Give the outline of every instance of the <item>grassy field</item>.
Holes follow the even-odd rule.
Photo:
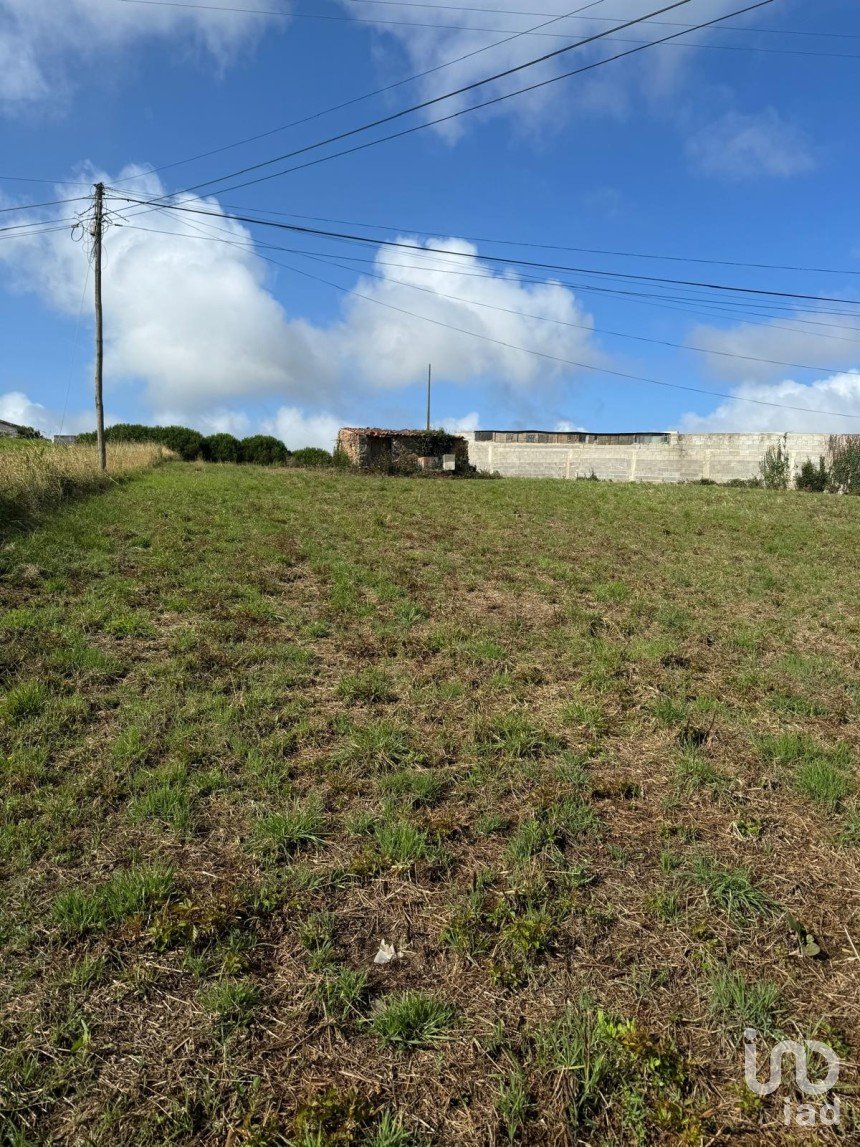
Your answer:
[[[423,481],[171,464],[64,510],[0,550],[0,762],[4,787],[0,1103],[3,1143],[276,1145],[679,1144],[857,1142],[860,947],[859,500],[725,489],[524,481]],[[843,1056],[841,1129],[807,1134],[781,1124],[783,1092],[761,1101],[743,1086],[743,1027],[763,1037],[820,1038]],[[373,963],[383,940],[392,960]]]

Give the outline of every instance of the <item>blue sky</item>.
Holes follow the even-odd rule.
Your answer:
[[[277,432],[291,446],[331,443],[337,424],[421,425],[427,362],[434,363],[434,422],[463,427],[858,431],[860,413],[860,222],[855,204],[860,163],[855,144],[860,52],[860,10],[849,0],[778,0],[754,13],[434,127],[247,187],[227,190],[237,179],[214,183],[188,204],[210,215],[147,210],[111,197],[105,268],[107,410],[112,420],[181,421],[208,430]],[[470,8],[341,0],[212,0],[213,5],[337,17],[312,19],[113,0],[0,0],[0,208],[83,195],[98,177],[127,195],[176,204],[176,192],[323,139],[660,8],[659,0],[606,0],[540,34],[496,42],[577,6],[562,0],[471,0]],[[92,303],[86,244],[74,242],[68,228],[0,232],[0,416],[54,431],[92,426]],[[681,29],[652,22],[584,48],[345,143],[374,138]],[[378,247],[234,222],[234,212],[413,245]],[[742,0],[694,0],[661,19],[694,25],[744,6]],[[0,215],[4,227],[67,218],[89,206],[84,202]],[[626,278],[617,275],[700,282],[840,300],[829,303]],[[192,162],[150,171],[313,115],[306,123]],[[316,113],[429,69],[432,74],[325,116]],[[509,258],[580,269],[563,271],[505,263]],[[438,66],[493,43],[494,47],[451,66]]]

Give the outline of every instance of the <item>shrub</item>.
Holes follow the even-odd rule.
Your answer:
[[[241,440],[241,462],[263,465],[283,465],[289,456],[289,452],[284,444],[278,439],[272,436],[264,435],[255,435]]]
[[[186,461],[193,460],[201,455],[203,437],[198,431],[182,426],[148,426],[141,424],[130,424],[118,423],[105,429],[105,442],[158,443],[165,446]],[[85,432],[78,436],[81,443],[96,441],[96,432]]]
[[[853,494],[860,494],[860,435],[847,435],[831,436],[829,443],[830,468],[831,474],[830,489],[834,492]]]
[[[151,442],[158,441],[157,436],[158,427],[151,427],[140,424],[131,424],[119,423],[105,428],[105,440],[109,442]],[[94,443],[96,439],[96,431],[79,433],[78,438],[79,443]]]
[[[785,440],[767,448],[760,464],[760,472],[764,487],[768,489],[787,489],[790,475],[790,461]]]
[[[800,471],[795,480],[796,489],[808,492],[825,492],[830,484],[830,477],[824,457],[821,456],[817,468],[810,458],[803,463]]]
[[[291,453],[291,461],[293,465],[311,468],[333,466],[333,457],[329,452],[321,448],[313,447],[305,447]]]
[[[238,463],[241,459],[241,444],[236,437],[228,433],[216,433],[202,439],[202,456],[206,461],[226,463]]]
[[[180,456],[185,461],[193,460],[201,456],[202,450],[203,436],[196,430],[180,426],[156,427],[157,434],[156,440]]]

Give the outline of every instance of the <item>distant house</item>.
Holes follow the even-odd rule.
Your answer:
[[[78,439],[77,435],[69,434],[57,434],[53,436],[53,443],[60,445],[73,445],[77,444]]]
[[[0,437],[18,437],[21,433],[23,428],[15,424],[0,419]]]
[[[469,469],[468,446],[465,439],[439,430],[391,430],[379,428],[348,428],[338,431],[337,450],[348,458],[353,465],[361,469],[384,472],[461,471]]]

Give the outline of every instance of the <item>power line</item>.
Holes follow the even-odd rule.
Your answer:
[[[860,276],[860,270],[856,269],[776,264],[673,255],[599,248],[594,248],[467,235],[457,235],[465,241],[495,245],[570,252],[657,261],[676,262],[750,269]],[[446,229],[429,232],[409,226],[394,226],[328,217],[311,216],[279,211],[268,208],[246,208],[221,202],[220,206],[229,211],[256,210],[256,212],[287,218],[388,231],[435,239],[446,233]]]
[[[677,298],[671,295],[605,287],[553,277],[555,280],[579,292],[612,296],[623,301],[684,313],[691,313],[710,318],[711,314],[703,316],[702,307],[712,313],[727,315],[736,321],[741,314],[746,322],[748,315],[767,320],[769,329],[803,334],[843,342],[860,342],[856,339],[836,334],[824,334],[817,330],[799,330],[797,326],[784,326],[774,321],[779,311],[788,309],[776,303],[765,304],[768,309],[761,309],[763,304],[753,308],[744,300],[721,300],[717,302],[694,295]],[[428,264],[425,258],[421,268],[415,268],[414,264],[394,263],[377,258],[365,259],[355,256],[342,255],[348,262],[421,269],[433,269],[461,277],[488,278],[489,271],[471,272],[459,268],[454,270],[449,264],[442,266]],[[792,320],[804,328],[814,327],[829,330],[856,329],[845,324],[835,325],[797,317],[793,308],[786,313],[796,317]],[[300,254],[308,254],[304,248],[284,248],[255,240],[258,246]],[[546,278],[535,278],[518,272],[519,281],[546,285]],[[859,317],[854,313],[834,312],[839,315],[855,320]],[[153,209],[169,216],[169,209],[158,207]],[[422,248],[425,254],[435,255],[435,252]],[[231,234],[222,228],[214,227],[223,234]],[[669,305],[675,300],[680,306]],[[230,217],[216,216],[225,220]],[[213,228],[214,224],[204,225]]]
[[[835,303],[845,305],[860,305],[860,300],[848,300],[832,296],[823,296],[695,280],[676,279],[667,277],[607,271],[607,270],[492,255],[481,255],[485,261],[507,265],[578,274],[587,274],[609,278],[710,290],[799,301],[807,303]],[[225,217],[238,221],[296,233],[377,246],[392,247],[426,253],[426,248],[416,243],[327,230],[280,222],[236,213]],[[218,218],[225,218],[221,213],[201,207],[165,203],[160,205],[169,210]],[[435,248],[434,254],[464,258],[464,253],[448,248]],[[147,205],[152,202],[117,195],[120,200]]]
[[[611,17],[583,16],[582,13],[596,6],[594,2],[572,12],[560,14],[534,12],[533,15],[551,17],[547,21],[532,28],[514,32],[503,39],[483,46],[368,92],[268,130],[185,158],[150,168],[145,172],[124,178],[126,183],[210,157],[264,139],[307,123],[411,83],[527,35],[562,35],[540,31],[560,21],[576,18],[589,22],[611,22]],[[834,34],[785,30],[737,27],[723,24],[722,29],[729,31],[840,38]],[[653,25],[697,29],[699,25],[665,21],[647,21]],[[364,2],[387,3],[398,3],[402,0],[364,0]],[[711,47],[732,47],[723,45],[695,45]],[[518,10],[516,14],[527,15],[526,10]],[[465,30],[475,31],[473,27]]]
[[[451,91],[432,98],[317,142],[216,178],[199,183],[183,190],[183,194],[239,177],[330,144],[338,142],[473,90],[606,38],[615,33],[644,22],[650,18],[689,4],[693,0],[674,0],[671,4],[645,15],[580,40]],[[589,68],[581,68],[549,79],[466,108],[436,120],[425,121],[401,132],[325,157],[323,161],[414,132],[458,116],[555,82]],[[229,190],[274,178],[300,168],[293,168],[260,177],[233,186]],[[589,66],[594,67],[642,50],[647,44]],[[760,0],[743,11],[754,10],[771,4],[775,0]],[[739,13],[732,13],[701,26],[709,26]],[[685,33],[675,33],[668,40]],[[311,166],[317,160],[301,166]]]
[[[702,308],[738,319],[738,313],[767,319],[771,328],[800,333],[796,327],[779,326],[772,321],[783,310],[793,315],[795,311],[775,302],[763,302],[754,307],[745,300],[723,299],[715,301],[696,295],[678,296],[648,291],[603,287],[576,281],[572,282],[553,275],[553,279],[575,290],[587,293],[612,296],[620,299],[687,313],[702,314]],[[420,269],[433,269],[464,277],[488,277],[488,270],[477,273],[453,268],[449,262],[444,265],[429,264],[425,258]],[[348,262],[401,267],[415,269],[416,265],[342,255]],[[845,329],[845,323],[836,328],[831,324],[795,318],[795,322],[805,327],[818,327],[830,329]],[[259,246],[296,253],[307,253],[301,248],[284,248],[255,241]],[[543,284],[547,282],[546,278],[535,278],[518,272],[519,281]],[[856,320],[859,316],[853,312],[832,312],[816,311],[817,314],[831,314]],[[445,253],[418,247],[424,256],[430,255],[442,261]],[[821,335],[816,336],[852,342],[856,340],[835,335]],[[170,207],[156,207],[152,209],[168,215]],[[676,301],[684,306],[668,306],[666,301]],[[231,217],[218,214],[213,216],[226,221]],[[457,252],[459,258],[465,257],[465,253]]]
[[[714,313],[757,327],[763,324],[754,322],[748,316],[766,319],[767,329],[834,341],[860,344],[860,339],[824,331],[856,329],[860,335],[860,326],[855,328],[845,324],[839,326],[794,317],[792,321],[805,328],[823,328],[802,330],[797,326],[789,326],[776,322],[773,314],[739,303],[717,303],[701,299],[677,299],[678,306],[671,303],[672,296],[595,286],[556,278],[555,282],[581,293],[607,295],[629,303],[712,319]],[[460,277],[487,279],[490,275],[488,271],[473,272],[448,266],[418,267],[414,264],[407,264],[343,255],[348,262],[412,269],[431,269]],[[237,240],[232,240],[233,245],[257,253],[256,247],[312,257],[313,253],[303,248],[287,247],[254,241],[254,247]],[[518,281],[546,286],[547,280],[518,273]],[[154,230],[126,223],[121,225],[140,231]],[[335,258],[319,251],[314,257],[328,259]],[[153,209],[169,217],[168,209],[159,207]],[[155,232],[182,236],[181,232]],[[197,225],[186,219],[185,223],[198,229]],[[222,228],[214,228],[224,234],[231,234]],[[212,228],[212,224],[199,225]]]
[[[17,176],[0,174],[0,182],[20,182],[46,184],[57,186],[82,187],[91,188],[92,184],[81,181],[71,181],[67,180]]]
[[[294,19],[365,24],[374,27],[410,27],[444,31],[456,31],[501,34],[511,30],[462,23],[453,24],[430,20],[409,20],[353,15],[349,13],[330,13],[277,10],[180,2],[176,0],[120,0],[120,2],[149,6],[243,14]],[[490,8],[446,4],[414,3],[403,0],[351,0],[358,3],[480,14],[519,17],[551,16],[555,14],[531,10]],[[804,49],[775,48],[744,44],[675,43],[670,46],[691,49],[756,52],[771,54],[806,56],[815,58],[858,59],[860,55],[853,53],[812,51]],[[570,33],[549,33],[524,29],[520,35],[556,38],[566,38]],[[618,42],[639,43],[643,41],[613,38]],[[765,30],[735,28],[734,31],[761,31]],[[572,17],[556,15],[556,19],[567,19]],[[671,22],[653,21],[654,25]],[[777,34],[781,30],[766,30]]]
[[[353,295],[379,306],[434,325],[516,351],[572,367],[606,375],[628,381],[632,381],[737,401],[791,411],[854,419],[859,419],[860,415],[802,407],[673,383],[564,358],[531,348],[521,346],[467,329],[455,326],[374,298],[352,288],[347,287],[267,256],[258,255],[258,257],[303,276],[327,285],[343,293]]]
[[[431,120],[427,120],[397,132],[281,170],[228,186],[219,190],[219,194],[256,184],[304,169],[396,139],[405,137],[432,126],[452,121],[466,114],[503,102],[516,96],[540,89],[576,75],[582,74],[676,38],[687,33],[679,32],[648,44],[639,46],[592,63],[509,92]],[[719,23],[723,20],[770,4],[775,0],[759,0],[747,7],[696,26],[702,29]],[[336,139],[356,134],[377,125],[378,121],[309,146],[288,154],[298,155],[322,146]],[[240,172],[204,182],[183,190],[182,194],[233,178]],[[256,170],[279,161],[286,155],[254,165],[244,171]],[[428,102],[436,102],[460,93],[454,92]],[[401,112],[387,119],[395,118],[407,112]],[[582,46],[583,42],[569,47]],[[690,0],[678,0],[683,4]]]
[[[70,203],[83,201],[86,197],[77,197],[34,203],[26,203],[8,207],[0,208],[0,214],[17,212],[52,206],[63,205]]]
[[[517,351],[566,365],[622,379],[737,401],[792,411],[853,419],[860,419],[860,415],[790,405],[684,385],[618,371],[557,356],[531,348],[524,347],[459,327],[395,306],[292,266],[282,264],[289,270],[328,285],[340,291],[360,297],[368,301],[417,319]]]
[[[822,373],[837,373],[843,368],[799,363],[702,347],[619,331],[528,312],[440,291],[364,269],[363,274],[382,281],[410,288],[446,301],[452,301],[525,318],[599,334],[708,355]],[[168,231],[126,224],[130,229],[149,233],[215,242],[238,247],[258,254],[255,249],[240,241],[209,234],[189,235],[174,231]],[[352,273],[354,269],[339,263],[335,257],[321,252],[315,253],[268,244],[261,244],[268,250],[284,251],[317,261],[323,261],[342,270]],[[446,273],[446,268],[423,267],[413,264],[392,264],[409,269]],[[551,285],[541,280],[536,281],[542,285]],[[489,276],[491,283],[500,281]]]
[[[215,155],[271,136],[317,119],[423,78],[449,67],[516,40],[528,33],[534,33],[564,19],[579,15],[601,4],[605,0],[591,0],[587,4],[568,13],[562,14],[524,31],[514,32],[503,39],[470,51],[430,68],[406,77],[369,92],[334,105],[272,129],[208,151],[189,158],[162,165],[138,176],[127,177],[126,182]]]
[[[72,217],[61,219],[55,219],[35,221],[31,223],[12,225],[0,228],[0,236],[6,239],[23,238],[52,231],[65,230],[69,224],[74,224],[77,220]]]
[[[558,13],[527,9],[515,9],[481,6],[470,6],[444,3],[416,2],[412,0],[347,0],[351,3],[376,6],[416,8],[437,11],[457,11],[478,14],[542,17],[558,17]],[[298,14],[290,10],[280,10],[183,2],[179,0],[119,0],[119,2],[152,6],[255,15],[291,20],[297,15],[304,15],[308,18],[327,18],[322,14]],[[798,29],[724,25],[724,30],[744,34],[785,35],[834,39],[860,39],[860,35],[848,33],[831,33]],[[682,22],[652,19],[649,23],[659,26],[693,29],[695,25]],[[584,22],[613,22],[614,17],[589,16],[579,18]],[[458,30],[470,31],[483,30],[460,24],[453,26]],[[432,24],[431,27],[448,28],[446,25]]]

